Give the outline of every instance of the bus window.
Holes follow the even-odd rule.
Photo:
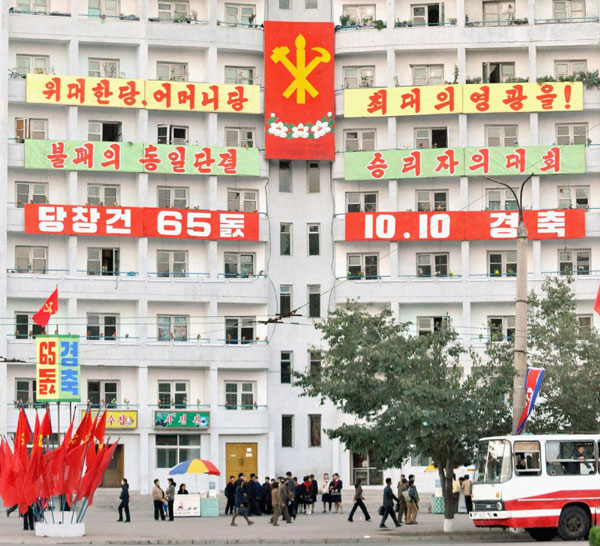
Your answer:
[[[514,462],[515,474],[518,476],[535,476],[541,474],[540,453],[540,444],[536,441],[518,441],[514,443]]]
[[[552,476],[563,475],[585,475],[594,474],[596,470],[595,445],[593,441],[584,441],[571,440],[567,441],[546,441],[546,467],[548,475]]]
[[[510,443],[505,440],[492,440],[479,443],[476,462],[475,483],[501,483],[510,479],[511,475],[511,450]]]

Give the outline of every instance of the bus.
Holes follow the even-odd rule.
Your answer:
[[[558,535],[564,540],[578,540],[587,538],[590,527],[600,523],[600,435],[577,434],[534,435],[527,434],[518,436],[489,437],[481,439],[478,446],[472,492],[473,510],[470,515],[476,527],[499,527],[525,530],[537,541],[551,540]]]

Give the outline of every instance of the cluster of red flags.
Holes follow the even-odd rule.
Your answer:
[[[73,418],[61,444],[54,449],[44,449],[43,438],[52,434],[49,410],[47,408],[41,424],[36,411],[35,427],[32,433],[25,411],[21,407],[12,452],[8,441],[0,439],[0,495],[5,506],[18,505],[20,513],[25,514],[29,506],[40,500],[44,506],[51,497],[65,495],[70,507],[78,500],[85,499],[92,505],[94,492],[100,484],[118,443],[104,444],[106,422],[106,412],[93,418],[88,409],[73,435]],[[32,447],[29,452],[27,445],[33,439]]]

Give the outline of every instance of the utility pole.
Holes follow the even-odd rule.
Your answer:
[[[514,368],[515,372],[513,383],[513,399],[512,432],[515,433],[522,413],[525,407],[526,399],[525,380],[527,368],[527,313],[528,309],[527,292],[527,279],[528,259],[527,255],[528,245],[528,234],[524,221],[522,204],[524,187],[533,175],[529,175],[520,187],[519,197],[510,185],[488,177],[484,177],[509,189],[515,198],[519,214],[519,224],[517,232],[517,264],[515,310]]]

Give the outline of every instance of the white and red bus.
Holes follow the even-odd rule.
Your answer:
[[[575,540],[587,538],[590,527],[600,523],[600,474],[599,461],[600,435],[585,434],[579,435],[526,435],[483,438],[479,443],[472,491],[473,511],[470,515],[476,527],[498,527],[524,529],[536,540],[552,540],[557,534],[565,540]]]

